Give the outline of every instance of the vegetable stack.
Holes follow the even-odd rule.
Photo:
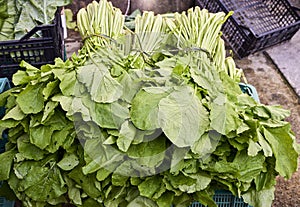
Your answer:
[[[242,76],[241,70],[236,68],[232,57],[226,57],[224,43],[221,37],[220,29],[227,16],[222,13],[214,14],[196,7],[180,14],[176,12],[173,17],[155,15],[151,12],[144,12],[142,16],[137,17],[134,32],[124,28],[124,16],[106,0],[98,2],[94,1],[78,13],[78,26],[84,42],[83,48],[68,61],[57,59],[55,65],[45,65],[38,69],[22,61],[23,71],[19,71],[13,76],[14,88],[0,95],[0,105],[6,105],[6,114],[0,122],[0,126],[4,129],[8,128],[9,141],[6,146],[6,152],[0,154],[0,180],[6,180],[13,191],[25,206],[58,206],[68,203],[78,206],[134,207],[141,206],[157,207],[188,206],[193,200],[212,207],[216,206],[212,197],[217,188],[229,190],[235,195],[243,197],[245,201],[256,207],[271,206],[274,193],[275,177],[279,175],[289,178],[297,169],[298,145],[288,122],[284,121],[290,113],[279,106],[268,106],[258,103],[247,95],[242,93],[238,85]]]

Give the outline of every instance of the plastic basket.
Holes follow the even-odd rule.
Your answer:
[[[242,92],[248,95],[253,98],[253,99],[259,103],[260,101],[257,91],[255,87],[249,84],[241,83],[239,83],[239,87],[240,87]]]
[[[8,200],[7,201],[4,197],[0,197],[0,207],[14,207],[14,203],[16,202]]]
[[[9,89],[10,89],[10,87],[9,80],[6,78],[0,78],[0,93],[1,93]],[[5,113],[5,108],[0,106],[0,118],[2,118]]]
[[[55,18],[52,24],[43,25],[39,25],[34,28],[25,35],[19,40],[14,40],[4,41],[0,42],[0,77],[6,77],[11,81],[12,75],[18,70],[22,68],[19,65],[22,59],[29,63],[37,67],[46,64],[53,64],[56,57],[60,57],[63,58],[63,31],[60,13],[61,9],[58,9],[55,15]],[[36,37],[38,33],[40,37]]]
[[[0,207],[14,207],[15,202],[13,201],[8,200],[3,197],[0,197]],[[0,188],[2,186],[2,182],[0,182]]]
[[[234,13],[224,24],[222,28],[223,37],[234,52],[240,59],[250,54],[264,49],[287,40],[291,39],[300,27],[300,18],[296,11],[296,8],[292,7],[288,0],[231,0],[195,0],[195,5],[208,10],[211,12],[223,12],[227,13],[230,11],[234,11]]]
[[[235,197],[230,191],[221,190],[217,190],[219,191],[216,191],[214,196],[214,200],[218,206],[219,207],[251,207],[251,206],[244,202],[242,198]],[[205,207],[205,206],[198,202],[194,202],[188,207]]]

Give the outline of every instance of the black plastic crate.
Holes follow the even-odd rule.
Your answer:
[[[52,24],[43,25],[39,25],[34,28],[25,35],[19,40],[0,41],[0,77],[6,77],[11,81],[12,75],[18,70],[22,68],[19,65],[22,60],[24,60],[34,66],[39,67],[45,64],[53,64],[56,57],[61,57],[62,59],[64,54],[63,49],[63,30],[60,13],[61,9],[58,9],[56,13]]]
[[[195,0],[195,5],[208,10],[211,12],[219,12],[221,11],[227,13],[230,11],[234,11],[234,13],[225,23],[222,28],[223,36],[227,43],[239,58],[242,58],[251,54],[287,40],[291,39],[300,27],[300,18],[294,7],[286,0]]]

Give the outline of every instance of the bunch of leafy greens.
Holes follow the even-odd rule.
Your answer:
[[[236,76],[232,78],[227,71],[234,71],[233,65],[225,63],[227,59],[213,51],[220,51],[221,37],[216,35],[215,47],[210,51],[181,46],[169,48],[180,40],[178,35],[165,35],[169,30],[171,34],[174,28],[162,23],[162,27],[166,26],[162,36],[138,33],[134,35],[114,34],[114,41],[109,36],[97,35],[88,37],[78,55],[73,55],[71,59],[64,62],[57,58],[54,65],[45,65],[40,68],[36,68],[24,62],[20,63],[26,70],[17,72],[13,77],[14,88],[0,94],[0,105],[6,107],[6,113],[0,122],[2,129],[8,128],[9,141],[6,145],[6,151],[0,155],[0,180],[6,180],[18,199],[22,201],[24,206],[57,206],[68,203],[78,206],[135,207],[139,206],[160,207],[180,206],[185,207],[195,200],[211,207],[216,207],[213,196],[217,189],[229,190],[236,196],[242,196],[246,202],[255,207],[271,206],[274,193],[275,178],[278,174],[288,179],[297,169],[298,145],[288,122],[283,120],[290,114],[279,106],[269,106],[258,103],[240,90]],[[155,43],[155,50],[145,52],[142,45],[147,43],[146,36]],[[141,17],[141,21],[154,18],[153,25],[157,21],[168,21],[147,14]],[[144,22],[144,28],[151,27]],[[216,15],[202,12],[206,15]],[[110,13],[113,19],[115,13]],[[127,43],[130,38],[130,48]]]
[[[33,28],[38,25],[45,24],[51,24],[54,19],[57,8],[70,4],[72,0],[30,0],[32,1],[24,0],[0,0],[0,41],[10,40],[15,39],[19,39]]]

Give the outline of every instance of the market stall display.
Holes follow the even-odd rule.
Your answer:
[[[83,40],[83,48],[66,61],[58,58],[53,65],[44,65],[39,68],[22,61],[21,66],[27,69],[16,72],[12,79],[15,87],[0,95],[0,105],[6,107],[6,113],[0,122],[0,126],[8,129],[8,142],[6,152],[0,154],[0,159],[4,161],[0,168],[0,180],[6,180],[24,206],[47,206],[68,203],[77,206],[154,206],[187,206],[196,201],[211,207],[217,206],[212,196],[220,189],[227,190],[236,198],[242,197],[244,201],[255,207],[264,207],[271,206],[274,194],[275,176],[280,175],[288,179],[297,169],[298,147],[289,123],[284,120],[290,113],[279,106],[263,105],[242,91],[240,82],[244,81],[242,70],[237,68],[232,57],[226,55],[225,44],[220,31],[223,24],[229,16],[224,13],[211,13],[198,7],[172,16],[155,15],[151,12],[145,12],[136,18],[134,31],[124,28],[124,15],[107,1],[103,0],[98,3],[94,1],[78,13],[77,25]]]

